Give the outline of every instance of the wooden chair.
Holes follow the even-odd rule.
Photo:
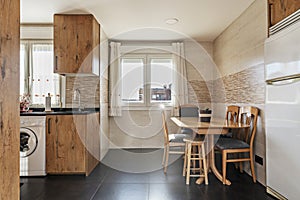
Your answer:
[[[232,122],[238,122],[239,120],[240,107],[236,105],[230,105],[226,107],[226,114],[225,119]],[[236,130],[232,130],[230,129],[228,133],[225,135],[220,136],[226,138],[230,137],[237,138],[238,134],[239,136],[239,129],[238,132]],[[237,170],[239,166],[242,173],[242,163],[240,162],[238,167],[238,163],[235,163],[235,167]],[[234,158],[236,158],[240,155],[237,154],[233,154]]]
[[[183,104],[182,106],[181,104],[179,111],[180,117],[192,117],[199,118],[199,116],[200,110],[198,106],[191,104]],[[181,134],[185,134],[193,139],[196,135],[192,129],[188,128],[181,128]],[[192,147],[193,154],[195,154],[195,151],[197,148]],[[193,165],[194,167],[196,162],[194,159],[193,161]],[[203,136],[202,139],[203,140],[204,140]]]
[[[182,140],[188,136],[185,134],[169,134],[166,120],[166,116],[165,111],[162,111],[162,117],[164,133],[164,152],[162,164],[164,168],[164,173],[166,173],[168,164],[169,154],[180,154],[184,155],[186,151],[182,150],[170,150],[170,148],[175,147],[181,147],[183,150],[185,146],[185,142]]]
[[[190,139],[185,138],[184,141],[186,143],[185,152],[184,164],[183,171],[183,176],[186,176],[186,185],[189,185],[190,179],[190,177],[200,177],[204,178],[206,186],[208,184],[207,165],[206,161],[206,157],[204,143],[202,140]],[[198,161],[198,168],[195,164],[195,161]],[[198,151],[192,151],[192,149],[196,149],[196,147]],[[193,165],[191,168],[191,161],[193,161]],[[193,170],[194,174],[191,174],[191,170]],[[200,172],[198,173],[200,174],[195,174],[196,171]]]
[[[240,107],[235,105],[230,105],[226,107],[226,114],[225,119],[229,121],[236,122],[238,122]],[[233,130],[229,130],[229,131],[230,132],[225,135],[221,135],[221,137],[233,137],[234,133],[231,131]]]
[[[230,105],[226,107],[226,111],[225,120],[226,120],[234,122],[238,122],[240,107],[235,105]],[[228,133],[225,135],[220,135],[220,138],[226,138],[230,137],[230,138],[234,136],[233,130],[230,129]],[[216,151],[217,153],[217,148]]]
[[[180,116],[185,117],[199,117],[199,107],[195,105],[189,104],[183,104],[185,105],[181,105],[179,111]]]
[[[233,121],[233,122],[237,122],[238,120],[240,107],[235,105],[230,105],[226,107],[226,117],[225,115],[226,120]]]
[[[254,167],[253,150],[254,140],[256,133],[257,120],[259,112],[259,109],[254,107],[244,107],[241,111],[239,115],[239,122],[249,124],[250,126],[251,127],[245,130],[244,140],[242,140],[234,138],[219,138],[219,139],[215,146],[221,153],[222,155],[222,166],[223,180],[223,184],[225,184],[226,178],[226,167],[228,162],[241,162],[250,161],[251,173],[253,178],[253,182],[256,182],[256,177]],[[228,158],[228,154],[233,154],[235,153],[249,153],[249,157],[243,157],[230,159]]]
[[[189,104],[185,104],[180,106],[179,113],[180,117],[199,117],[199,107],[195,105]],[[188,128],[181,128],[181,134],[190,134],[192,137],[193,131],[193,130]]]

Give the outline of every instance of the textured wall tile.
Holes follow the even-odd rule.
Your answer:
[[[237,73],[225,76],[222,78],[214,81],[214,86],[213,103],[221,103],[232,104],[236,103],[245,104],[263,104],[265,98],[264,65],[259,65],[253,67],[247,68],[247,69]]]
[[[72,107],[77,108],[78,106],[78,100],[74,100],[73,96],[74,92],[74,90],[78,88],[80,90],[81,96],[80,94],[81,100],[81,106],[84,107],[88,107],[92,108],[95,107],[99,108],[100,96],[99,84],[100,85],[99,77],[89,76],[80,76],[78,77],[66,77],[66,107]]]
[[[100,103],[108,103],[108,79],[107,79],[103,77],[101,77],[100,86]]]
[[[210,92],[209,92],[207,84],[210,84],[203,81],[199,81],[195,80],[193,81],[189,81],[189,101],[195,103],[204,103],[211,102]]]

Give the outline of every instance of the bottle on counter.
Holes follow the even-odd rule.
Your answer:
[[[51,111],[51,98],[50,93],[47,94],[49,95],[45,97],[45,111]]]

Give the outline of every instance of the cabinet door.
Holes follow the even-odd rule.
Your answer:
[[[92,66],[93,54],[89,54],[92,52],[94,46],[93,43],[93,19],[94,19],[92,15],[65,15],[56,14],[54,17],[54,47],[55,63],[54,72],[63,74],[68,73],[92,73]]]
[[[49,173],[53,173],[58,172],[57,168],[56,167],[57,165],[56,154],[57,156],[56,149],[57,151],[56,146],[57,142],[56,137],[57,133],[56,132],[56,121],[57,119],[55,115],[47,115],[46,118],[46,171]]]
[[[50,116],[47,125],[47,173],[85,173],[85,149],[84,145],[85,141],[85,115],[59,115],[55,116]]]
[[[283,19],[290,15],[296,11],[300,8],[300,1],[298,0],[269,0],[269,6],[270,26],[274,25]]]

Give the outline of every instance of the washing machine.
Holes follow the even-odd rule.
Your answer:
[[[20,176],[46,176],[46,135],[45,131],[46,127],[46,116],[21,116],[20,119]]]

